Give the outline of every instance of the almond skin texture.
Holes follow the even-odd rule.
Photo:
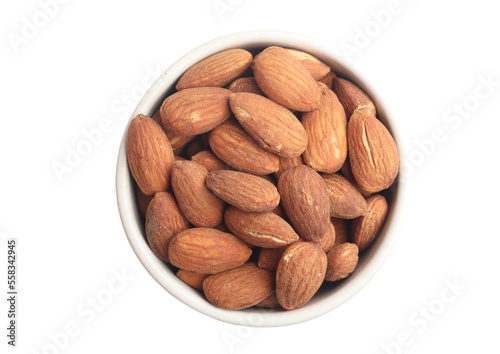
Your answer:
[[[333,82],[337,76],[334,71],[330,71],[329,73],[322,78],[317,81],[320,82],[324,84],[330,89],[334,88],[333,87]]]
[[[128,129],[126,148],[129,168],[133,177],[143,194],[147,196],[151,196],[158,192],[165,191],[170,185],[170,177],[174,161],[174,155],[170,144],[160,125],[150,118],[142,114],[138,114],[131,122]]]
[[[210,151],[206,150],[204,150],[192,156],[191,160],[199,163],[204,166],[207,170],[209,172],[216,170],[226,169],[227,165],[216,156]]]
[[[320,242],[327,232],[330,221],[330,203],[326,186],[321,176],[315,171],[307,166],[303,165],[294,167],[285,171],[280,177],[278,183],[278,189],[281,196],[282,204],[290,222],[299,235],[309,241],[316,242]]]
[[[149,204],[146,214],[145,228],[146,238],[151,249],[156,256],[165,262],[169,262],[168,255],[168,246],[172,238],[178,233],[189,228],[189,223],[182,213],[173,195],[167,192],[157,192],[152,200]]]
[[[359,87],[353,83],[347,80],[341,78],[337,78],[333,80],[332,90],[335,92],[343,106],[344,106],[347,118],[350,119],[354,111],[358,110],[363,111],[372,116],[376,116],[376,109],[374,104],[370,98]]]
[[[198,227],[214,227],[218,225],[222,222],[225,203],[208,189],[206,185],[206,180],[208,176],[208,170],[197,162],[187,161],[176,161],[172,173],[172,187],[179,206],[187,219],[194,225]]]
[[[319,84],[321,95],[321,107],[311,112],[306,112],[302,114],[302,123],[307,133],[309,143],[303,154],[304,163],[319,172],[333,173],[338,171],[342,166],[347,156],[347,121],[344,109],[335,94],[323,84]]]
[[[222,87],[229,83],[244,73],[251,65],[253,58],[251,53],[243,49],[229,49],[213,55],[199,62],[188,69],[180,78],[176,86],[176,90],[181,90],[194,87],[211,86]]]
[[[295,115],[285,108],[265,97],[250,93],[233,93],[230,97],[230,108],[243,128],[256,140],[261,147],[278,155],[286,157],[295,157],[303,153],[306,148],[308,143],[307,134],[304,128]]]
[[[330,216],[332,217],[346,219],[352,219],[364,215],[367,209],[367,204],[365,199],[349,181],[348,179],[339,174],[321,174],[326,185],[330,202]]]
[[[234,169],[259,175],[264,175],[275,172],[278,168],[279,164],[279,157],[276,155],[264,149],[237,123],[227,121],[222,124],[210,132],[209,139],[209,143],[212,150],[219,158]]]
[[[244,211],[251,212],[263,212],[272,210],[279,204],[280,196],[275,186],[267,180],[261,177],[239,171],[225,170],[219,170],[209,173],[206,183],[207,187],[217,196],[228,203]]]
[[[300,156],[290,158],[284,157],[280,157],[279,160],[279,166],[278,170],[274,174],[277,179],[279,179],[279,178],[283,172],[290,168],[301,165],[304,165],[302,155],[298,155]]]
[[[258,267],[265,269],[275,272],[277,269],[280,260],[283,254],[289,246],[285,246],[278,248],[261,248],[258,258]]]
[[[318,87],[314,79],[304,66],[291,54],[287,50],[280,47],[268,47],[257,56],[254,60],[253,66],[254,70],[254,77],[262,91],[273,101],[289,109],[303,112],[313,110],[319,107],[320,101],[320,95]]]
[[[398,173],[399,167],[399,154],[395,141],[385,126],[376,118],[363,112],[356,111],[352,116],[348,126],[348,136],[349,156],[352,172],[359,186],[364,190],[373,193],[386,189],[393,183]]]
[[[171,241],[169,247],[169,258],[172,264],[179,268],[200,273],[209,274],[214,274],[240,266],[248,260],[252,252],[243,242],[233,235],[210,228],[191,228],[177,234]]]
[[[318,243],[317,243],[322,249],[326,254],[327,252],[334,246],[336,238],[336,231],[334,226],[332,222],[330,222],[327,233],[325,235],[322,240]]]
[[[281,304],[280,306],[275,293],[274,291],[272,294],[265,299],[255,305],[255,306],[265,308],[275,309],[279,309],[281,308]]]
[[[264,94],[253,77],[243,77],[245,78],[240,78],[231,83],[228,89],[234,92],[247,92],[256,94],[260,95],[264,95]]]
[[[352,243],[342,243],[342,244],[335,246],[328,252],[327,257],[327,268],[326,273],[325,280],[331,282],[340,280],[345,278],[351,274],[355,269],[357,265],[358,261],[358,255],[359,251],[357,246]]]
[[[250,307],[262,301],[268,297],[274,292],[275,286],[275,278],[274,274],[264,269],[258,268],[256,264],[251,262],[234,269],[210,276],[203,282],[203,290],[206,297],[210,303],[220,308],[231,310],[237,310]]]
[[[226,209],[224,218],[226,226],[230,229],[231,232],[246,243],[259,247],[272,248],[277,248],[285,246],[297,241],[299,237],[287,222],[272,212],[256,213],[245,212],[235,207],[230,207]]]
[[[176,274],[178,278],[182,280],[185,283],[196,289],[201,290],[202,290],[203,281],[210,275],[206,274],[200,273],[184,270],[185,269],[179,269]]]
[[[340,170],[340,173],[349,180],[358,191],[362,194],[365,199],[371,197],[372,193],[365,191],[358,185],[354,176],[351,169],[350,160],[351,159],[347,158],[344,163]]]
[[[279,262],[276,274],[276,294],[279,304],[284,308],[289,310],[301,307],[311,299],[320,287],[324,279],[327,267],[327,258],[325,253],[318,245],[308,242],[297,242],[287,248]]]
[[[231,112],[228,105],[229,96],[231,91],[223,88],[213,87],[199,87],[184,90],[174,93],[165,100],[160,109],[162,122],[165,129],[170,133],[174,135],[197,135],[208,131],[214,128],[226,120],[230,116]]]
[[[329,67],[317,58],[308,53],[299,50],[286,48],[286,50],[302,64],[306,69],[310,73],[314,80],[318,80],[322,78],[330,72],[330,67]]]
[[[331,218],[331,222],[335,230],[335,240],[334,245],[340,244],[342,243],[349,242],[349,226],[350,222],[349,221],[345,219]]]
[[[368,207],[366,214],[363,216],[353,220],[351,231],[351,240],[358,246],[360,251],[366,249],[374,240],[376,238],[382,227],[386,218],[388,210],[388,205],[385,197],[378,195],[374,195],[367,200]]]

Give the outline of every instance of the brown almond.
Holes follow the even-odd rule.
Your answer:
[[[129,168],[133,177],[143,194],[150,196],[157,192],[165,191],[170,185],[170,177],[174,161],[174,157],[172,149],[165,134],[159,124],[150,118],[142,114],[138,114],[131,122],[128,129],[126,145],[127,157]]]
[[[320,242],[327,232],[330,220],[330,204],[327,189],[324,181],[320,175],[308,166],[303,165],[291,168],[285,171],[280,177],[278,183],[278,189],[280,194],[283,207],[292,225],[299,235],[312,242]]]
[[[228,103],[230,91],[226,89],[217,87],[198,87],[183,90],[170,95],[164,102],[161,107],[161,117],[164,128],[170,133],[174,135],[197,135],[208,131],[214,128],[226,120],[231,114]]]
[[[330,89],[334,88],[333,87],[333,82],[337,76],[335,72],[333,71],[331,71],[323,77],[316,81],[323,83]]]
[[[315,80],[303,65],[291,54],[285,49],[273,46],[267,48],[258,55],[254,60],[253,66],[254,70],[254,77],[262,91],[272,100],[277,103],[292,110],[301,111],[310,111],[319,107],[320,95],[318,87]]]
[[[336,231],[334,226],[332,222],[330,222],[327,232],[320,242],[317,243],[326,254],[333,246],[334,246],[336,238]]]
[[[387,215],[388,209],[388,205],[385,197],[378,195],[374,195],[367,200],[367,211],[365,215],[353,220],[351,230],[351,240],[358,246],[360,251],[366,249],[375,239],[379,233],[383,225]]]
[[[217,170],[226,169],[227,165],[216,156],[210,151],[206,150],[203,150],[196,154],[191,157],[191,160],[199,163],[204,166],[207,170],[209,172]]]
[[[209,137],[209,143],[214,154],[227,164],[235,169],[259,175],[264,175],[275,172],[278,168],[279,164],[279,157],[276,155],[264,149],[242,128],[236,123],[227,121],[222,124],[211,131]]]
[[[259,247],[272,248],[277,248],[285,246],[297,241],[299,237],[291,226],[283,219],[272,212],[254,213],[243,211],[235,207],[230,207],[226,209],[224,217],[225,223],[231,232],[246,243]]]
[[[289,310],[301,307],[311,299],[320,287],[324,279],[327,267],[327,258],[325,253],[318,245],[308,242],[298,242],[288,247],[280,259],[276,273],[276,295],[279,302],[282,307]]]
[[[272,293],[272,294],[265,299],[255,305],[255,306],[264,308],[275,309],[280,309],[281,307],[277,299],[275,292]]]
[[[367,94],[360,89],[357,85],[345,79],[340,78],[336,78],[333,82],[332,90],[335,92],[343,106],[344,106],[347,118],[350,119],[353,113],[357,110],[363,111],[372,116],[376,116],[376,109],[374,104]]]
[[[151,249],[156,256],[165,262],[169,262],[168,255],[168,246],[172,238],[178,233],[189,228],[189,223],[182,213],[173,195],[167,192],[157,192],[147,208],[145,226],[146,239]]]
[[[342,166],[347,156],[347,121],[344,109],[335,94],[323,84],[319,84],[321,95],[321,105],[318,109],[308,112],[302,113],[302,123],[307,133],[309,143],[302,156],[306,164],[315,170],[320,172],[331,173],[337,172]]]
[[[352,116],[348,126],[348,136],[349,156],[352,172],[358,184],[362,189],[372,193],[375,193],[385,189],[392,185],[398,173],[399,167],[399,156],[397,147],[393,138],[387,129],[378,119],[364,112],[356,111]]]
[[[306,149],[308,141],[307,134],[302,125],[295,115],[285,108],[265,97],[250,93],[232,93],[230,99],[230,108],[243,128],[256,140],[261,147],[278,155],[286,157],[295,157],[301,154]]]
[[[286,48],[287,51],[302,64],[311,75],[314,80],[318,80],[322,78],[330,72],[330,67],[325,64],[317,58],[310,54],[299,50],[294,49]]]
[[[341,167],[340,172],[343,176],[347,178],[356,189],[362,194],[365,199],[370,197],[373,194],[371,193],[363,190],[357,183],[352,172],[349,158],[346,158],[346,159],[343,166]]]
[[[288,246],[277,248],[261,248],[259,254],[258,259],[258,263],[257,263],[260,268],[266,269],[270,271],[276,271],[279,262],[283,254],[286,250]]]
[[[275,186],[264,178],[243,172],[230,170],[218,170],[209,173],[206,183],[207,187],[217,196],[228,203],[244,211],[251,212],[263,212],[272,210],[279,204],[280,196]]]
[[[172,187],[179,206],[187,219],[194,225],[198,227],[214,227],[218,225],[222,222],[225,203],[208,189],[206,185],[206,181],[209,174],[205,167],[195,161],[176,161],[172,173]]]
[[[237,310],[253,306],[267,298],[274,292],[275,286],[275,278],[274,274],[264,269],[258,268],[255,263],[250,262],[239,267],[210,276],[203,282],[203,290],[206,297],[210,303],[220,308],[231,310]]]
[[[331,282],[340,280],[345,278],[351,274],[355,269],[357,265],[358,261],[358,255],[359,251],[357,246],[352,243],[343,243],[333,247],[327,254],[327,268],[326,273],[325,280]]]
[[[230,49],[215,54],[197,63],[189,68],[181,77],[176,85],[176,89],[180,91],[189,88],[207,86],[223,87],[244,73],[251,65],[253,58],[251,53],[243,49]]]
[[[202,290],[203,282],[209,275],[207,274],[199,273],[182,269],[179,269],[176,274],[178,278],[182,280],[185,283],[194,288],[198,290]]]
[[[279,157],[279,167],[277,171],[274,174],[277,179],[279,179],[279,178],[283,172],[290,168],[301,165],[304,165],[302,155],[297,156],[289,158],[287,157]]]
[[[348,179],[339,174],[321,174],[322,177],[325,182],[327,188],[330,204],[330,216],[332,217],[346,219],[353,219],[366,213],[367,207],[366,200],[350,182]]]
[[[264,94],[253,77],[245,77],[234,80],[229,86],[228,89],[234,92],[247,92],[256,94],[260,95],[264,95]]]
[[[340,244],[342,243],[349,242],[349,224],[348,220],[344,219],[335,218],[331,218],[331,222],[335,230],[335,240],[334,245]]]
[[[243,242],[233,235],[210,228],[191,228],[177,234],[171,241],[169,247],[169,258],[172,265],[185,270],[208,274],[213,274],[217,273],[240,266],[248,260],[252,252]]]

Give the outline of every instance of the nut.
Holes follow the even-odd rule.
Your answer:
[[[327,268],[326,273],[325,280],[331,282],[340,280],[345,278],[351,274],[357,266],[358,260],[358,248],[355,244],[351,243],[343,243],[333,247],[327,254]]]
[[[374,195],[367,200],[367,211],[365,215],[353,220],[351,231],[351,240],[358,246],[360,251],[365,249],[374,241],[383,225],[388,211],[388,205],[385,197],[378,195]]]

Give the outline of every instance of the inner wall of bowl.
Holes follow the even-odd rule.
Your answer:
[[[200,292],[188,286],[175,276],[174,267],[167,265],[155,257],[147,244],[144,232],[143,219],[140,215],[135,203],[134,182],[126,164],[126,156],[123,156],[125,143],[122,142],[121,160],[127,171],[125,176],[126,196],[133,209],[128,217],[132,216],[132,220],[127,220],[128,226],[127,235],[134,250],[145,267],[160,285],[181,301],[201,312],[220,320],[240,325],[255,326],[282,326],[305,321],[319,316],[341,305],[362,288],[374,274],[381,264],[381,259],[386,257],[389,250],[386,246],[383,251],[381,246],[387,242],[388,233],[392,226],[392,221],[398,200],[398,181],[384,193],[390,204],[390,211],[386,222],[379,236],[372,246],[362,253],[357,269],[350,277],[343,281],[325,284],[310,302],[301,308],[291,311],[252,308],[238,311],[228,311],[211,306]],[[201,60],[223,50],[233,48],[245,48],[254,54],[269,46],[274,45],[303,50],[317,57],[331,67],[337,74],[358,84],[374,101],[378,110],[378,117],[390,131],[393,131],[382,105],[370,87],[345,65],[338,60],[339,56],[328,47],[309,38],[289,33],[265,31],[252,31],[223,37],[207,43],[187,54],[176,62],[156,81],[135,110],[131,119],[139,113],[151,116],[158,110],[166,97],[175,91],[175,85],[181,74],[191,66]],[[137,235],[137,231],[141,234],[140,238],[134,238],[131,234]]]

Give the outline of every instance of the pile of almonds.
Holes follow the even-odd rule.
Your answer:
[[[244,49],[231,49],[216,54],[189,68],[178,81],[175,92],[165,99],[159,111],[150,118],[141,113],[130,122],[127,138],[127,155],[130,170],[136,182],[138,207],[145,218],[145,232],[149,246],[157,257],[178,269],[177,276],[191,286],[202,291],[209,302],[221,308],[234,310],[256,306],[291,310],[307,304],[323,283],[344,279],[353,272],[358,262],[358,253],[369,247],[381,229],[388,211],[388,202],[381,192],[391,186],[398,173],[399,160],[397,147],[389,131],[376,117],[376,108],[370,98],[355,84],[336,75],[329,67],[312,55],[301,51],[272,46],[254,56]]]

